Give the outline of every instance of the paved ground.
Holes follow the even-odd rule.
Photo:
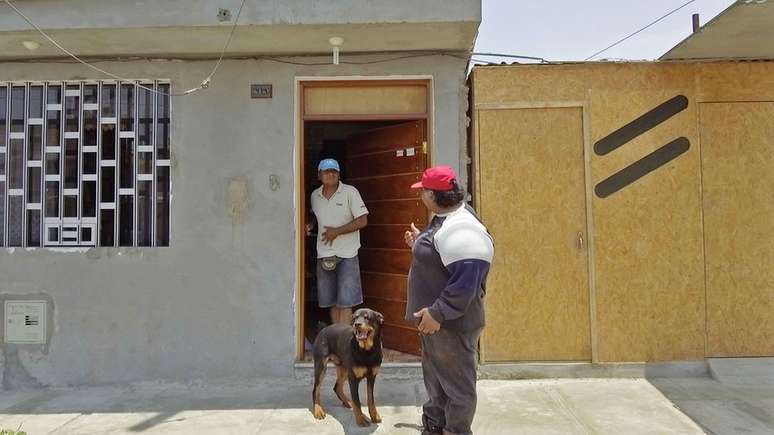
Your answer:
[[[764,379],[757,383],[750,382],[738,383],[722,383],[709,378],[663,378],[648,381],[685,413],[698,423],[705,432],[711,434],[719,434],[774,435],[774,385]]]
[[[310,384],[305,381],[276,382],[248,385],[194,385],[136,384],[130,386],[0,392],[0,428],[16,428],[21,424],[28,434],[301,434],[418,434],[421,408],[425,392],[420,381],[386,379],[377,384],[377,400],[383,420],[382,424],[363,429],[354,425],[352,414],[337,403],[331,390],[330,379],[324,390],[323,401],[329,414],[327,420],[315,421],[310,412]],[[703,427],[716,433],[774,433],[774,389],[761,389],[751,396],[748,388],[729,389],[708,378],[650,380],[638,379],[587,379],[502,381],[488,380],[479,382],[479,408],[473,430],[477,434],[699,434]],[[698,425],[679,410],[664,393],[690,414],[704,420]]]

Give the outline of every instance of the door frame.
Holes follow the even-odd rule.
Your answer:
[[[590,109],[588,101],[545,101],[541,102],[529,101],[505,101],[489,103],[475,103],[473,122],[476,127],[473,137],[473,154],[475,159],[474,172],[471,176],[474,181],[476,192],[481,192],[480,175],[476,167],[480,161],[479,156],[479,133],[477,129],[479,124],[479,114],[480,110],[534,109],[557,108],[580,108],[582,113],[583,144],[585,188],[586,233],[588,256],[589,313],[591,345],[591,363],[598,363],[598,340],[596,298],[595,253],[593,207],[593,182],[591,174],[592,143],[591,136]],[[484,340],[480,342],[480,357],[482,361],[486,361]]]
[[[376,120],[391,121],[407,121],[421,119],[426,120],[427,138],[427,165],[432,166],[435,127],[434,116],[434,81],[432,75],[392,75],[388,76],[296,76],[294,83],[294,125],[293,129],[294,145],[294,185],[295,253],[296,267],[293,306],[295,313],[295,362],[304,360],[304,325],[306,296],[304,275],[305,267],[305,231],[304,226],[306,203],[304,188],[305,184],[305,146],[304,129],[306,121],[372,121]],[[372,86],[399,86],[408,84],[420,84],[426,86],[426,112],[422,114],[392,114],[358,115],[304,116],[304,87],[324,86],[329,87]]]

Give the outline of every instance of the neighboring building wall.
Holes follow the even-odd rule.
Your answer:
[[[46,347],[3,345],[0,365],[5,389],[29,385],[80,385],[156,379],[175,380],[292,376],[295,353],[296,228],[294,148],[295,76],[359,76],[432,75],[434,82],[434,162],[463,168],[466,106],[465,60],[447,56],[429,56],[361,66],[299,66],[252,60],[224,61],[209,88],[189,96],[176,98],[172,101],[172,163],[171,246],[167,248],[101,248],[80,250],[4,249],[0,252],[1,299],[42,296],[50,301],[52,328]],[[213,61],[190,62],[157,61],[151,62],[100,63],[102,68],[127,77],[170,79],[176,93],[196,86],[212,69]],[[95,73],[79,64],[5,63],[0,70],[0,81],[100,79]],[[273,84],[273,99],[250,99],[250,83]],[[271,174],[279,176],[279,190],[272,191],[268,183]],[[325,62],[329,57],[294,59],[300,62]],[[357,60],[381,59],[385,57],[361,57]]]
[[[574,357],[558,350],[578,341],[589,340],[594,362],[691,360],[712,356],[774,356],[774,278],[770,265],[774,263],[774,177],[771,172],[774,133],[770,128],[774,97],[774,63],[758,63],[654,63],[517,66],[475,68],[473,78],[478,171],[476,175],[478,208],[499,244],[488,293],[489,326],[484,338],[484,355],[493,361],[523,359],[588,360],[581,347]],[[686,138],[689,148],[649,174],[607,196],[596,191],[602,181],[678,138]],[[651,117],[652,125],[607,154],[594,151],[597,142],[674,97],[679,110],[671,114],[664,107]],[[550,249],[565,250],[589,266],[583,281],[553,281],[558,273],[575,266],[571,261],[533,262]],[[576,168],[585,172],[573,182],[563,178],[547,182],[539,178],[545,173],[563,174]],[[531,355],[524,355],[522,341],[558,343],[551,353],[537,347]],[[562,228],[558,222],[576,205],[588,213]],[[574,198],[553,204],[545,200],[575,190],[580,182],[586,187]],[[579,246],[570,227],[592,232]],[[548,240],[552,228],[568,229],[555,243]],[[539,112],[552,123],[543,125],[524,114]],[[544,145],[525,154],[522,149],[534,139]],[[551,154],[569,143],[573,145],[559,157]],[[568,112],[565,118],[549,117],[549,112]],[[510,169],[514,182],[502,176]],[[539,133],[545,126],[553,135]],[[577,297],[578,289],[589,297]],[[554,284],[543,290],[546,280]],[[590,325],[590,337],[583,332]]]

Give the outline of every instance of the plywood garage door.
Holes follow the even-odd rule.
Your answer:
[[[579,232],[585,239],[586,223],[582,110],[578,108],[478,110],[478,144],[480,184],[478,207],[482,218],[495,238],[496,252],[487,292],[487,325],[483,339],[483,359],[488,362],[530,360],[591,360],[587,245],[579,242]]]
[[[774,102],[758,103],[707,103],[700,106],[702,175],[707,291],[707,355],[714,357],[753,356],[774,356]]]

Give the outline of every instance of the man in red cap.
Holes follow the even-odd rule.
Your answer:
[[[421,232],[412,222],[410,230],[405,232],[405,241],[412,250],[412,262],[408,280],[408,298],[406,320],[417,322],[421,333],[423,378],[429,398],[423,407],[423,434],[472,434],[471,426],[476,406],[476,373],[478,340],[484,325],[484,305],[485,283],[494,253],[493,241],[487,230],[464,200],[464,193],[458,184],[454,170],[448,166],[435,166],[424,171],[421,181],[410,187],[421,190],[421,198],[426,207],[435,215],[428,226]]]

